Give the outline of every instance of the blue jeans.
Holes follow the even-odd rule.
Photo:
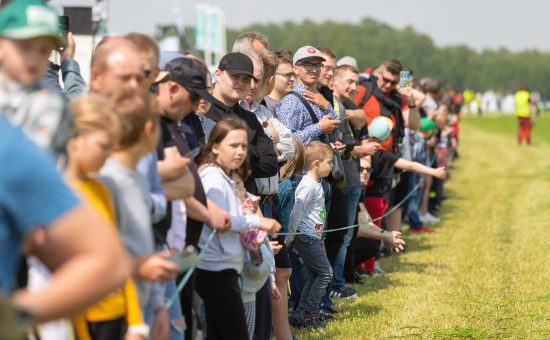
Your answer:
[[[334,264],[333,271],[332,288],[336,290],[340,290],[344,288],[345,284],[345,279],[343,273],[347,250],[353,236],[354,228],[349,228],[343,238],[343,242],[339,250]],[[359,200],[361,195],[361,187],[358,186],[347,188],[342,190],[347,198],[348,214],[348,221],[347,225],[353,225],[355,222]]]
[[[297,311],[302,312],[307,315],[317,315],[321,301],[326,289],[332,278],[332,269],[325,252],[323,241],[315,237],[307,235],[297,235],[294,242],[294,246],[300,255],[304,264],[308,271],[308,278],[301,295]]]
[[[420,206],[422,199],[423,194],[423,190],[419,188],[409,199],[405,208],[405,214],[408,218],[410,227],[415,229],[419,229],[423,226],[423,222],[420,219]],[[415,188],[422,179],[421,176],[423,175],[416,174],[412,174],[410,179],[409,188],[409,192]]]

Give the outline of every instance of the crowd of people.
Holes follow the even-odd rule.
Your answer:
[[[40,0],[15,0],[0,10],[0,136],[0,161],[5,165],[0,174],[0,339],[23,334],[42,339],[195,339],[199,333],[208,339],[293,339],[294,328],[319,329],[337,313],[335,301],[358,297],[351,285],[364,283],[370,276],[385,274],[377,259],[405,249],[401,225],[408,224],[411,233],[435,233],[433,224],[442,221],[436,216],[445,197],[443,187],[452,158],[457,156],[460,107],[450,90],[443,92],[440,80],[419,78],[394,58],[360,72],[353,56],[338,57],[330,48],[305,45],[293,53],[287,49],[270,51],[267,39],[259,33],[243,32],[212,73],[204,62],[187,51],[160,51],[155,41],[142,33],[105,37],[94,50],[89,82],[81,78],[71,33],[62,41],[55,11]],[[53,51],[61,56],[60,66],[47,61]],[[410,73],[410,84],[399,83],[402,70]]]

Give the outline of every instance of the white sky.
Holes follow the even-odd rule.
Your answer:
[[[505,47],[514,51],[534,48],[550,52],[550,0],[421,0],[412,1],[408,0],[377,1],[369,0],[303,1],[291,0],[142,0],[110,0],[110,15],[109,28],[111,32],[122,34],[132,31],[136,31],[152,34],[157,23],[174,23],[178,21],[186,26],[194,24],[194,6],[200,2],[221,7],[226,12],[227,26],[231,28],[240,28],[252,23],[277,23],[287,20],[300,22],[306,19],[321,21],[328,19],[340,22],[356,22],[367,16],[397,28],[411,26],[417,31],[431,37],[437,45],[450,45],[465,44],[476,49]],[[92,6],[94,0],[51,0],[54,6]],[[180,13],[179,20],[176,13]]]

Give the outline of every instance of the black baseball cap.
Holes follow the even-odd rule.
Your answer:
[[[248,75],[254,78],[253,71],[253,65],[252,61],[246,54],[239,52],[233,52],[225,55],[220,61],[218,68],[223,71],[227,71],[230,75],[244,74]]]
[[[204,99],[213,104],[216,100],[207,90],[206,75],[204,71],[197,62],[190,58],[179,57],[172,60],[165,64],[165,70],[170,73],[170,79],[189,90],[194,92]]]

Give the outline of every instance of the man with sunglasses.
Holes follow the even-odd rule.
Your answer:
[[[294,95],[287,95],[281,102],[276,111],[276,115],[283,124],[290,129],[293,134],[305,144],[315,140],[319,140],[322,134],[331,134],[341,122],[334,111],[332,105],[327,101],[320,103],[316,103],[308,99],[309,104],[317,118],[318,122],[314,122],[308,110],[300,98]],[[297,81],[292,90],[305,98],[311,98],[318,93],[317,84],[325,59],[319,50],[311,46],[304,46],[297,50],[293,57],[294,71],[298,76]]]

